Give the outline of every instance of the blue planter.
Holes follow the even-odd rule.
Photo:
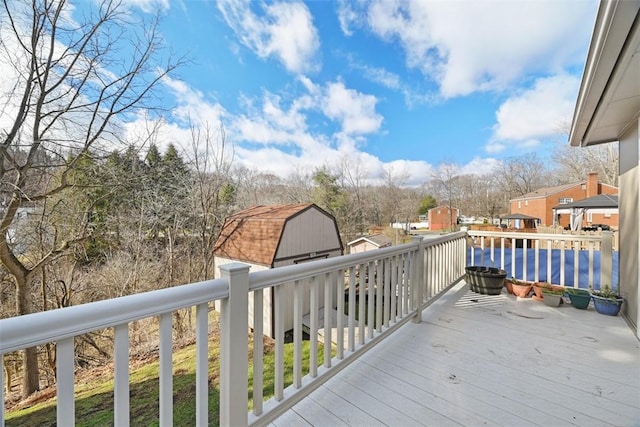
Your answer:
[[[623,299],[619,298],[615,300],[594,295],[592,295],[594,306],[597,312],[601,314],[612,316],[617,316],[620,310]]]

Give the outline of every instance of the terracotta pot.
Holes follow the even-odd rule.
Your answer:
[[[547,288],[549,285],[546,283],[540,282],[536,282],[533,284],[533,288],[536,299],[541,300],[544,298],[543,295],[543,289]]]
[[[513,294],[518,297],[525,298],[526,298],[531,290],[532,286],[529,282],[524,284],[519,282],[518,284],[515,283],[512,285],[513,289]]]
[[[513,294],[513,283],[512,281],[507,279],[506,281],[505,279],[505,285],[507,289],[508,294]]]

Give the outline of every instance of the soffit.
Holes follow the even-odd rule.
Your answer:
[[[603,3],[596,24],[578,100],[570,137],[571,145],[591,145],[618,140],[623,133],[639,118],[640,106],[640,2],[621,1]]]

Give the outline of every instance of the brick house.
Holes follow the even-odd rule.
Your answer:
[[[570,219],[568,215],[560,213],[558,218],[554,218],[554,207],[575,202],[581,200],[603,194],[615,195],[618,194],[618,188],[610,185],[604,184],[599,182],[597,173],[591,173],[587,175],[587,180],[582,182],[551,187],[541,188],[517,198],[510,200],[510,214],[522,214],[537,218],[540,220],[539,226],[552,226],[556,224],[564,227],[569,226]],[[617,223],[613,224],[608,224],[617,228]]]
[[[451,230],[456,227],[459,215],[459,210],[456,208],[451,208],[447,205],[440,205],[428,210],[427,214],[429,229],[433,231],[438,230]]]

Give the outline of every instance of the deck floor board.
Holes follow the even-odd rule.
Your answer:
[[[640,426],[640,343],[622,318],[598,315],[593,309],[578,310],[567,304],[552,309],[537,301],[521,300],[505,294],[489,297],[470,292],[461,283],[423,312],[421,324],[408,323],[381,342],[274,421],[273,426],[295,425],[404,426],[431,425],[580,426]]]

